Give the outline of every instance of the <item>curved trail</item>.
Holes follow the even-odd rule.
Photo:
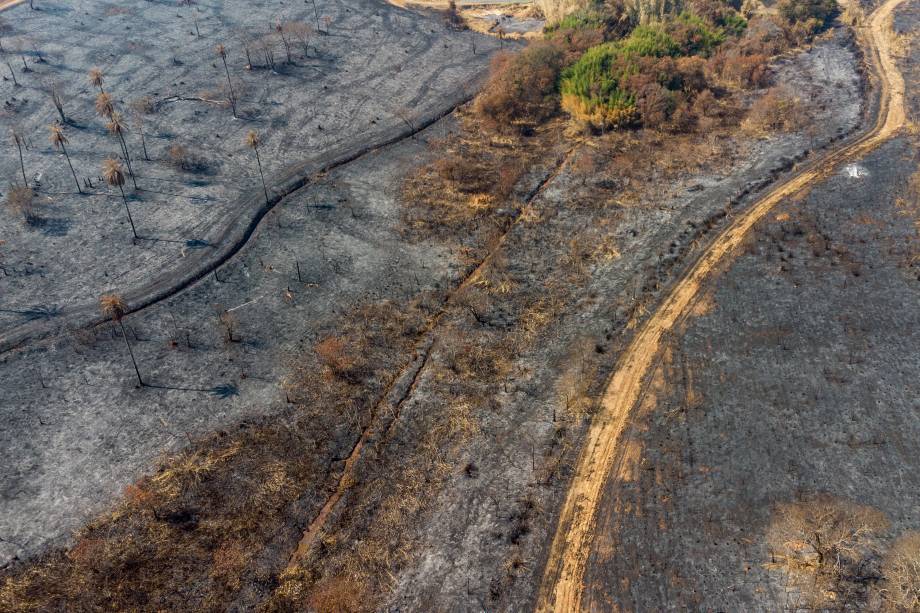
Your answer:
[[[888,0],[870,16],[864,39],[874,70],[879,79],[879,104],[877,120],[870,130],[854,141],[804,167],[802,171],[778,186],[735,219],[706,249],[637,334],[621,357],[616,370],[605,391],[598,411],[589,429],[571,485],[560,513],[556,531],[546,565],[536,610],[564,612],[581,610],[583,579],[591,545],[596,513],[605,484],[622,455],[622,448],[618,444],[629,413],[641,400],[643,383],[661,348],[662,341],[693,306],[704,283],[740,244],[747,232],[777,204],[832,174],[843,161],[863,156],[886,141],[907,125],[904,102],[904,81],[896,66],[891,52],[888,25],[895,8],[906,0]]]

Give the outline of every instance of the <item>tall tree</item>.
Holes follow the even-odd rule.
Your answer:
[[[223,44],[218,44],[215,49],[216,53],[222,60],[228,84],[229,92],[229,98],[234,118],[237,118],[236,101],[227,63],[226,58],[227,53]]]
[[[127,306],[122,297],[116,294],[105,294],[99,298],[100,309],[103,316],[110,319],[119,325],[126,346],[136,374],[139,386],[143,387],[145,384],[141,376],[131,345],[129,341],[123,321]]]
[[[268,203],[269,199],[268,193],[260,158],[259,147],[261,143],[258,135],[255,131],[251,130],[247,133],[244,143],[254,150],[256,157],[264,192],[266,203]]]
[[[135,239],[139,238],[131,214],[123,187],[125,183],[124,173],[121,164],[117,159],[112,158],[108,158],[103,161],[102,172],[103,177],[107,184],[111,186],[117,186],[121,193],[124,205],[132,230]]]
[[[62,127],[55,124],[49,125],[50,135],[49,140],[54,147],[60,149],[64,154],[71,171],[79,192],[82,193],[82,189],[76,175],[68,152],[66,148],[66,145],[69,141],[63,131]]]

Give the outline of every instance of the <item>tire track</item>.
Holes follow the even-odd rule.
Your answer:
[[[888,26],[893,12],[904,0],[888,0],[871,15],[865,34],[865,44],[880,85],[879,104],[876,122],[870,130],[841,148],[807,165],[797,174],[779,185],[733,221],[704,251],[634,338],[620,358],[615,371],[605,390],[597,413],[589,428],[559,519],[545,568],[536,608],[540,612],[552,611],[565,612],[581,610],[584,574],[590,552],[598,505],[608,478],[616,478],[624,449],[619,444],[627,417],[642,399],[644,382],[662,347],[662,342],[686,316],[699,296],[701,287],[740,244],[749,230],[777,204],[831,175],[842,162],[863,156],[883,143],[907,126],[904,97],[905,84],[892,56]]]

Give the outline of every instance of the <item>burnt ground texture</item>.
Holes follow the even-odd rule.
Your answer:
[[[903,136],[846,166],[798,200],[783,204],[753,230],[743,249],[711,286],[681,330],[670,339],[641,406],[628,423],[623,462],[605,490],[585,582],[585,607],[589,610],[738,610],[857,609],[914,610],[910,604],[891,604],[892,587],[880,570],[901,539],[920,528],[918,444],[920,362],[917,358],[920,288],[916,143]],[[848,532],[837,575],[816,573],[814,534],[833,534],[814,517],[796,513],[806,508],[819,509]],[[895,17],[895,30],[905,33],[916,27],[916,10],[907,7]],[[901,62],[908,84],[916,59],[907,55]],[[790,524],[803,530],[791,537]]]
[[[573,169],[577,148],[546,142],[544,156],[525,174],[518,197],[533,197],[530,213],[509,233],[495,257],[490,293],[509,296],[487,307],[465,307],[443,319],[447,332],[435,330],[433,348],[390,432],[380,466],[406,475],[400,463],[434,421],[449,415],[459,391],[445,382],[444,366],[472,380],[482,375],[489,381],[481,404],[463,409],[479,425],[446,475],[446,485],[404,539],[415,548],[411,563],[394,584],[393,605],[424,610],[431,602],[448,609],[481,600],[487,607],[516,608],[531,598],[540,573],[538,560],[552,525],[552,509],[564,487],[562,457],[571,434],[583,427],[585,399],[609,372],[621,343],[641,315],[636,297],[654,297],[699,238],[718,226],[728,206],[743,206],[752,191],[788,169],[792,160],[857,128],[861,115],[862,84],[850,39],[841,30],[810,50],[777,66],[777,81],[795,83],[815,102],[808,130],[763,139],[700,139],[700,164],[692,173],[626,189],[613,167],[602,163],[589,179]],[[449,117],[421,133],[318,176],[273,207],[238,254],[188,289],[126,318],[128,334],[148,386],[138,389],[118,329],[108,326],[73,330],[4,354],[0,360],[4,420],[0,436],[8,458],[1,475],[0,546],[5,559],[30,557],[51,544],[66,543],[72,530],[100,511],[128,484],[152,469],[163,452],[178,451],[214,429],[246,427],[246,422],[284,413],[287,398],[279,384],[291,371],[291,363],[329,333],[329,325],[357,306],[388,300],[398,304],[427,292],[442,296],[462,279],[471,265],[465,250],[476,245],[406,236],[401,187],[408,171],[439,153],[440,140],[456,127]],[[480,349],[476,343],[519,327],[529,329],[524,351],[494,371],[470,372],[462,357]],[[348,434],[331,439],[323,471],[334,478],[355,440]],[[375,5],[361,16],[369,20],[378,10],[394,22],[438,29],[440,23]],[[328,487],[319,479],[305,495],[302,519],[306,522],[326,499]],[[232,335],[217,318],[228,309],[235,320]],[[347,497],[338,509],[362,508]],[[336,53],[355,52],[345,40]],[[341,534],[359,543],[362,534]]]
[[[324,100],[321,132],[306,115],[273,135],[266,127],[264,158],[272,185],[296,186],[298,175],[310,179],[271,208],[239,251],[195,284],[126,318],[127,333],[148,386],[138,388],[117,326],[73,328],[0,355],[0,405],[4,410],[0,444],[10,458],[0,475],[0,552],[3,561],[29,557],[68,540],[72,531],[107,508],[126,486],[157,469],[157,457],[198,444],[208,432],[232,439],[248,428],[304,418],[281,386],[299,361],[356,314],[372,328],[375,305],[386,303],[411,320],[423,295],[426,325],[409,325],[399,340],[369,356],[383,365],[358,393],[361,406],[383,394],[383,420],[340,406],[320,407],[318,426],[332,425],[313,455],[317,475],[298,494],[297,511],[244,574],[258,574],[241,607],[274,589],[286,597],[296,591],[298,578],[282,572],[304,531],[333,499],[322,538],[303,555],[318,571],[305,585],[346,585],[359,594],[353,561],[387,559],[385,605],[398,610],[519,610],[532,604],[576,439],[586,423],[591,403],[637,323],[731,210],[752,202],[760,188],[789,171],[795,161],[859,128],[865,112],[858,54],[842,28],[776,66],[775,81],[793,85],[810,114],[804,130],[761,138],[720,134],[693,137],[681,153],[647,133],[634,139],[656,166],[639,186],[624,179],[611,154],[584,170],[591,149],[547,132],[537,135],[540,152],[513,190],[522,213],[499,210],[482,228],[444,240],[435,233],[412,232],[403,181],[436,156],[463,119],[454,114],[409,137],[421,117],[433,118],[463,97],[456,88],[481,72],[489,44],[471,34],[446,33],[440,20],[369,3],[320,5],[320,14],[333,16],[305,53],[278,74],[323,57],[352,58],[329,73],[336,82],[302,79],[278,95],[261,80],[279,77],[267,70],[243,71],[237,45],[232,74],[277,101],[277,121],[302,111],[301,91]],[[120,284],[97,283],[98,270],[82,271],[88,305],[104,290],[136,287],[141,295],[151,270],[175,283],[174,254],[184,251],[190,276],[207,270],[208,237],[156,261],[96,256],[137,273]],[[12,327],[31,317],[43,334],[60,326],[37,299],[62,300],[51,282],[33,290],[16,289]],[[195,213],[195,221],[220,233],[260,211],[261,188],[251,162],[239,190],[248,190],[229,218]],[[200,5],[199,27],[225,21],[259,29],[250,13],[265,10],[269,24],[286,10],[272,5]],[[367,139],[362,130],[383,142],[402,133],[406,138],[320,174],[323,164]],[[215,133],[236,125],[225,106],[175,98],[166,107],[208,110]],[[226,152],[213,140],[195,147],[235,159],[252,154],[243,148],[241,127]],[[144,3],[137,13],[174,23],[177,7]],[[367,112],[379,98],[417,109],[414,115]],[[183,5],[181,34],[210,54]],[[42,226],[24,230],[17,224],[12,241],[21,246],[42,235]],[[211,54],[200,66],[220,88],[220,73]],[[378,61],[390,62],[377,81],[360,76]],[[363,444],[355,474],[346,474],[344,459]],[[866,189],[876,169],[844,187]],[[139,247],[127,239],[118,249],[132,255]],[[107,7],[104,17],[121,19],[121,7]],[[200,598],[191,584],[176,598]],[[179,131],[165,115],[164,135]],[[172,99],[159,84],[150,94]],[[273,156],[290,164],[271,167]],[[85,122],[96,121],[86,105]],[[356,140],[337,142],[343,132]]]
[[[104,291],[120,291],[133,308],[168,294],[232,253],[267,207],[256,158],[243,139],[250,130],[257,131],[269,200],[275,201],[325,167],[410,132],[470,96],[496,45],[490,36],[447,30],[438,16],[414,13],[380,2],[350,1],[311,4],[275,2],[200,2],[179,6],[172,2],[44,2],[34,11],[24,4],[5,11],[4,47],[13,75],[4,66],[0,128],[7,137],[12,129],[22,135],[25,177],[36,192],[31,223],[9,210],[1,213],[0,348],[7,349],[26,338],[88,323],[98,317],[95,302]],[[123,118],[127,147],[136,175],[136,184],[128,177],[125,188],[140,240],[134,240],[118,189],[101,181],[101,162],[108,156],[122,157],[120,145],[93,107],[99,91],[86,76],[93,67],[104,72],[103,87]],[[54,88],[63,101],[68,152],[84,194],[79,194],[65,156],[49,143],[49,125],[60,119],[51,100]],[[23,180],[15,147],[0,161],[1,193]],[[224,44],[238,118],[231,113],[226,71],[214,48]]]

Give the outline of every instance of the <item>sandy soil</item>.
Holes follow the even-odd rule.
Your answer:
[[[618,472],[627,449],[621,442],[624,425],[630,413],[638,405],[649,370],[660,354],[661,343],[693,306],[704,283],[740,245],[748,231],[778,204],[833,174],[844,161],[862,157],[889,139],[905,126],[904,81],[894,62],[889,45],[890,16],[902,0],[889,0],[873,14],[866,32],[866,39],[880,82],[881,99],[878,120],[869,132],[805,168],[743,213],[703,252],[690,272],[676,284],[668,297],[645,324],[624,354],[620,356],[617,369],[602,400],[600,411],[593,419],[575,475],[560,517],[556,535],[546,567],[546,574],[538,606],[539,610],[568,611],[581,609],[585,572],[600,500],[608,480],[619,481],[622,477]]]

